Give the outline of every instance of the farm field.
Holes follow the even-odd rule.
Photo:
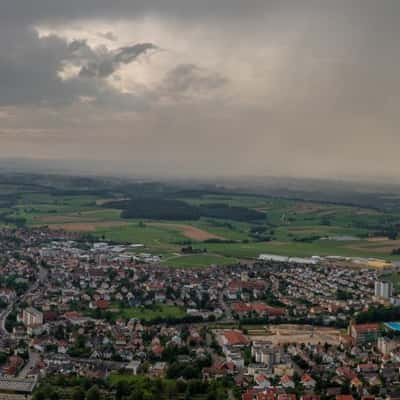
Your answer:
[[[32,227],[46,226],[52,229],[64,229],[68,231],[86,233],[99,238],[127,244],[139,243],[145,245],[137,251],[161,255],[163,265],[175,267],[199,267],[213,264],[224,265],[258,257],[262,253],[303,257],[316,255],[325,256],[329,255],[400,260],[400,255],[395,254],[400,247],[400,240],[392,240],[385,236],[385,227],[400,225],[400,212],[394,211],[390,212],[354,206],[276,198],[258,195],[245,195],[232,193],[214,194],[201,193],[188,195],[177,195],[173,197],[185,204],[195,206],[216,207],[221,206],[262,212],[263,217],[257,220],[240,220],[203,216],[193,219],[125,218],[121,215],[124,202],[129,201],[129,195],[118,190],[104,192],[86,193],[76,190],[68,192],[47,191],[40,187],[0,185],[0,198],[12,199],[12,205],[0,206],[0,215],[5,216],[0,221],[0,226],[11,226],[16,223]],[[193,246],[194,254],[184,254],[180,251],[186,246]],[[198,254],[194,251],[205,249],[206,253]]]

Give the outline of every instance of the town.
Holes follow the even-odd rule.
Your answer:
[[[0,316],[1,364],[0,393],[5,396],[33,396],[40,398],[43,380],[56,375],[78,376],[100,380],[146,375],[150,379],[172,379],[184,381],[223,382],[223,396],[247,400],[275,399],[282,400],[333,398],[340,400],[400,397],[399,385],[400,357],[400,325],[394,322],[400,318],[399,302],[391,282],[381,279],[380,271],[370,268],[351,268],[331,262],[325,264],[285,263],[261,260],[223,267],[217,265],[206,268],[170,268],[160,265],[158,255],[142,253],[140,246],[119,245],[60,231],[42,229],[4,229],[0,232],[1,258]]]

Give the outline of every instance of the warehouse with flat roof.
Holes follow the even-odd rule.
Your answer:
[[[22,399],[29,399],[31,396],[38,380],[34,379],[10,378],[4,377],[0,377],[0,399],[13,399],[17,400]]]

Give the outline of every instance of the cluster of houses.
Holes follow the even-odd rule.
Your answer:
[[[102,378],[115,370],[158,377],[171,376],[171,365],[199,366],[195,376],[200,379],[209,380],[228,377],[241,391],[243,400],[276,400],[315,399],[339,396],[336,400],[352,400],[339,397],[344,395],[356,398],[396,398],[395,387],[400,381],[400,341],[385,332],[380,324],[355,324],[352,317],[377,303],[376,284],[378,276],[375,270],[366,268],[350,269],[331,265],[262,261],[227,267],[214,266],[204,269],[175,269],[162,266],[156,256],[142,252],[141,247],[119,246],[102,242],[88,242],[70,234],[43,230],[19,230],[12,232],[0,231],[1,239],[10,246],[3,250],[0,265],[0,300],[4,310],[0,315],[0,327],[5,330],[0,336],[2,352],[1,372],[4,377],[24,376],[39,377],[54,373],[71,373]],[[263,337],[269,326],[287,323],[347,327],[335,343],[293,340],[271,341]],[[260,326],[257,335],[238,327],[254,321]],[[169,309],[180,310],[177,317],[162,312]],[[146,318],[146,312],[159,315],[153,318]],[[238,328],[223,329],[228,324]],[[218,325],[211,328],[208,321]]]

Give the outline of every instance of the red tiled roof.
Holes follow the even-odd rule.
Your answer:
[[[54,321],[56,320],[58,316],[57,312],[53,311],[44,311],[43,314],[43,318],[45,322],[50,321]]]
[[[279,394],[278,396],[278,400],[296,400],[296,395],[293,393],[285,393],[283,394]]]
[[[73,319],[78,319],[82,318],[82,315],[79,313],[75,311],[69,311],[71,312],[66,312],[64,315],[65,318],[75,320]]]
[[[351,395],[336,395],[336,400],[354,400],[353,396]]]
[[[244,336],[241,332],[233,331],[225,331],[223,334],[227,341],[228,345],[248,345],[249,341],[246,336]]]
[[[253,389],[248,389],[242,396],[242,400],[254,400],[254,399],[258,392],[259,393],[260,393],[260,389],[256,389],[252,388]]]
[[[315,380],[310,376],[311,375],[306,374],[304,374],[301,379],[303,383],[304,382],[311,382]]]
[[[108,301],[104,300],[98,300],[96,303],[96,307],[99,309],[105,310],[106,309],[110,306],[109,305]]]
[[[368,324],[363,324],[353,325],[353,327],[357,333],[362,333],[375,332],[380,330],[380,325],[376,323],[372,323]]]
[[[293,382],[292,378],[290,376],[286,375],[284,375],[281,379],[281,383],[288,383]]]

